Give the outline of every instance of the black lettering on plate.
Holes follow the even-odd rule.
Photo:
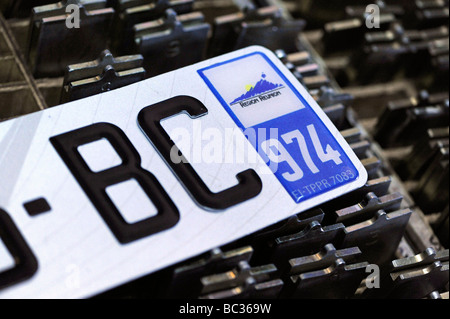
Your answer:
[[[178,209],[154,175],[142,168],[140,155],[122,130],[116,126],[108,123],[98,123],[50,138],[51,142],[95,207],[120,243],[128,243],[168,229],[177,224],[180,218]],[[107,187],[135,178],[136,180],[157,209],[157,215],[132,224],[127,223],[106,192]],[[108,140],[122,160],[122,164],[96,173],[92,172],[78,150],[79,146],[94,142],[103,138]]]
[[[257,196],[262,190],[262,181],[253,169],[249,169],[240,173],[236,177],[240,184],[217,193],[212,193],[209,189],[168,135],[160,123],[161,120],[186,111],[192,119],[207,114],[208,110],[202,103],[193,97],[185,96],[178,96],[144,108],[138,115],[138,121],[140,126],[164,159],[181,181],[191,196],[200,206],[217,210],[222,210],[243,202]],[[170,153],[181,154],[181,159],[178,163],[174,163],[171,159]]]
[[[38,262],[25,240],[11,218],[4,210],[0,209],[0,239],[4,244],[15,262],[15,266],[0,273],[0,289],[13,285],[31,278],[36,272],[38,268]]]

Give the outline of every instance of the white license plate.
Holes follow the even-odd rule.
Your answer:
[[[89,297],[232,241],[362,186],[367,181],[367,173],[349,146],[307,91],[272,53],[264,48],[254,46],[209,60],[120,89],[0,123],[0,237],[0,298],[80,298]]]

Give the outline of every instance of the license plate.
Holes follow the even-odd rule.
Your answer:
[[[271,52],[262,47],[253,46],[134,84],[127,87],[4,122],[0,126],[0,298],[82,298],[89,297],[230,242],[360,187],[367,181],[367,173],[349,146],[307,91]]]

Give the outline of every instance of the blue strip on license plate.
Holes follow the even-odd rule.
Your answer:
[[[265,54],[260,52],[253,53],[213,65],[198,71],[201,76],[229,114],[268,165],[294,201],[298,203],[357,180],[359,176],[358,171],[334,136],[305,99],[295,88]]]

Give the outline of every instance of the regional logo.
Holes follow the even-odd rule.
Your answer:
[[[234,100],[230,105],[240,104],[241,107],[247,107],[254,104],[264,101],[268,100],[281,95],[281,91],[279,91],[285,87],[281,84],[277,84],[266,80],[267,77],[265,73],[263,73],[260,80],[254,85],[247,84],[245,88],[246,92],[239,97]]]

